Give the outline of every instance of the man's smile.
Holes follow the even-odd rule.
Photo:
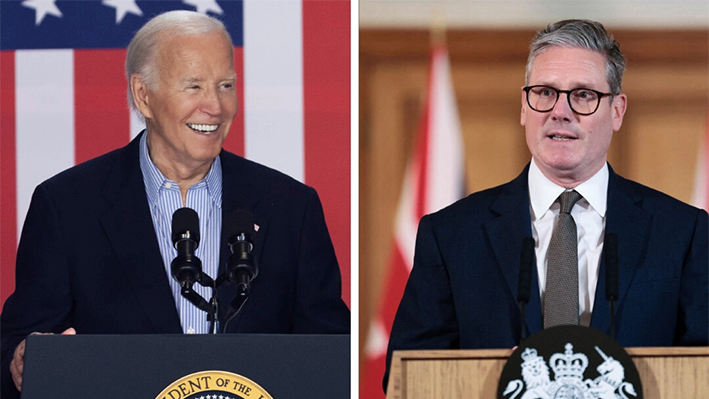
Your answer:
[[[193,130],[199,133],[205,134],[209,134],[215,131],[216,131],[219,126],[217,123],[217,125],[205,124],[196,124],[188,123],[187,126],[191,128]]]

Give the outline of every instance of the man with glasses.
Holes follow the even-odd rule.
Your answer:
[[[532,41],[526,69],[526,86],[521,89],[521,120],[532,159],[521,175],[512,182],[471,195],[436,213],[423,217],[418,228],[414,265],[392,329],[387,359],[387,375],[393,350],[404,349],[510,348],[520,343],[522,316],[517,300],[521,250],[525,237],[533,237],[535,261],[532,273],[531,296],[524,315],[527,335],[555,325],[578,324],[610,333],[611,310],[605,297],[604,248],[606,241],[617,241],[619,286],[614,315],[614,338],[625,346],[709,345],[708,249],[708,213],[617,175],[606,161],[612,135],[621,128],[628,98],[620,91],[625,61],[618,44],[600,23],[584,20],[567,20],[548,25]]]

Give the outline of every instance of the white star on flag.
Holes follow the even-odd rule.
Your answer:
[[[142,10],[139,7],[135,2],[135,0],[105,0],[101,3],[106,6],[112,7],[116,9],[116,24],[119,25],[127,13],[131,13],[139,16],[143,16]]]
[[[56,5],[54,0],[26,0],[21,4],[24,6],[35,10],[35,24],[39,25],[47,14],[51,14],[62,19],[63,15]]]
[[[216,0],[182,0],[185,4],[196,7],[196,11],[200,13],[207,14],[207,12],[211,12],[215,14],[223,14],[223,10],[221,8],[216,2]]]

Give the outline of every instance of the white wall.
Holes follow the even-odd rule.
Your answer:
[[[709,0],[703,0],[496,0],[360,0],[360,28],[427,28],[434,24],[443,24],[449,28],[508,28],[512,27],[529,28],[539,28],[553,21],[571,18],[580,18],[596,20],[603,23],[607,27],[650,28],[709,28]]]

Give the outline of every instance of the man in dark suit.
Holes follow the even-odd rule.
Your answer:
[[[709,340],[708,252],[707,213],[649,188],[616,175],[605,160],[613,133],[620,129],[628,100],[620,90],[625,61],[618,44],[598,22],[575,20],[554,23],[538,32],[531,45],[526,74],[526,85],[521,92],[521,118],[532,160],[519,177],[506,184],[473,194],[436,213],[423,217],[419,225],[413,268],[392,328],[387,357],[387,376],[393,350],[405,349],[511,348],[520,343],[521,317],[517,296],[522,243],[525,237],[534,237],[536,259],[533,270],[531,300],[525,311],[525,329],[530,335],[557,324],[581,324],[609,333],[610,310],[605,293],[604,236],[615,233],[618,242],[619,294],[614,313],[615,337],[623,346],[707,345]],[[556,253],[552,249],[560,208],[559,199],[564,192],[582,195],[570,210],[576,235],[572,271],[578,284],[571,296],[560,303],[549,302],[554,290]],[[572,314],[570,322],[550,323],[546,319],[559,309]]]
[[[220,21],[197,13],[178,11],[155,17],[138,32],[129,46],[126,64],[130,104],[145,118],[147,129],[127,146],[62,172],[38,186],[32,200],[18,249],[16,290],[6,303],[2,315],[2,396],[9,398],[18,395],[22,379],[25,337],[33,332],[95,334],[196,333],[207,331],[206,314],[180,297],[179,286],[170,275],[170,262],[176,255],[170,236],[170,221],[175,208],[192,207],[199,212],[202,239],[197,254],[202,259],[205,271],[214,278],[223,273],[230,253],[227,244],[228,226],[220,228],[225,217],[237,209],[253,213],[255,226],[254,257],[260,268],[247,302],[225,329],[225,314],[236,291],[233,284],[219,290],[221,328],[228,333],[349,333],[349,312],[342,299],[339,269],[316,191],[281,173],[221,150],[237,109],[232,41]]]

